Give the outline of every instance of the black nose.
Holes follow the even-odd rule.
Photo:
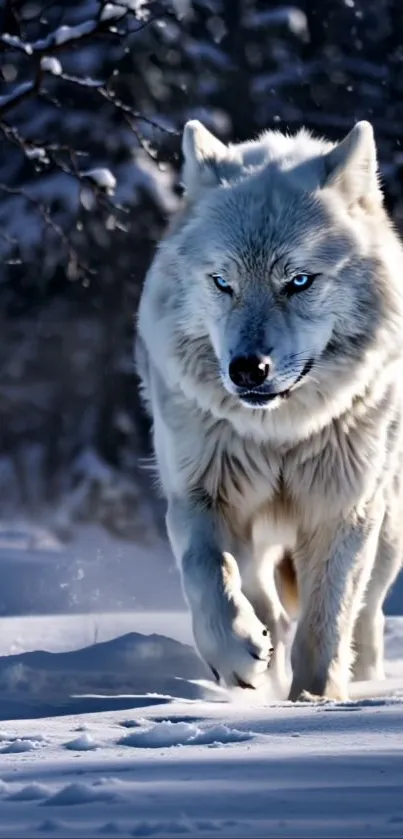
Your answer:
[[[254,355],[248,356],[236,356],[231,362],[229,366],[229,375],[232,381],[237,387],[250,389],[254,389],[263,384],[269,374],[270,366],[266,357],[261,357]]]

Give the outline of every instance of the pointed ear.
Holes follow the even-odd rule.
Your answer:
[[[185,123],[182,142],[182,149],[184,160],[182,175],[186,192],[191,201],[197,198],[203,188],[219,184],[220,178],[218,167],[227,157],[227,147],[212,134],[197,120],[192,120]]]
[[[341,191],[350,204],[376,198],[379,204],[381,193],[379,186],[377,172],[377,155],[372,125],[366,121],[359,121],[346,137],[324,157],[325,171],[325,177],[324,186],[332,186]]]

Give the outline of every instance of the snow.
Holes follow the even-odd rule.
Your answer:
[[[116,179],[109,169],[101,167],[95,168],[81,172],[82,177],[86,177],[99,188],[105,190],[109,194],[113,194],[116,186]]]
[[[32,45],[23,41],[16,36],[11,35],[7,33],[3,33],[1,37],[1,41],[8,46],[15,48],[23,52],[28,55],[32,55],[33,51]]]
[[[40,65],[42,70],[49,72],[54,75],[61,75],[63,70],[60,60],[53,56],[44,56],[41,60]]]
[[[37,741],[26,739],[16,738],[7,745],[0,749],[0,753],[20,753],[32,751],[37,748]]]
[[[30,588],[43,586],[55,612],[57,584],[46,569],[60,565],[69,597],[81,587],[99,585],[98,610],[61,614],[17,614],[0,618],[0,837],[122,837],[268,837],[358,838],[364,836],[402,837],[403,824],[403,762],[401,733],[403,724],[403,617],[388,616],[386,627],[387,682],[352,685],[350,702],[288,703],[268,681],[259,691],[225,690],[211,681],[208,672],[192,648],[191,619],[180,598],[178,574],[171,574],[170,559],[154,536],[147,549],[109,537],[100,528],[83,526],[66,546],[45,527],[14,521],[0,527],[0,566],[3,604],[9,602],[7,588],[16,589],[31,569]],[[119,592],[135,586],[148,611],[119,608]],[[109,559],[117,588],[113,594],[106,569]],[[96,552],[101,555],[93,578],[89,570]],[[393,603],[400,604],[402,587],[398,582]],[[151,606],[165,603],[165,611],[151,611]],[[128,559],[117,574],[122,556]]]
[[[127,13],[127,7],[111,3],[106,3],[102,10],[100,20],[119,19]]]
[[[296,7],[287,7],[285,6],[272,9],[268,9],[261,11],[255,11],[247,13],[245,17],[245,23],[248,27],[257,29],[269,26],[286,25],[297,36],[308,35],[308,22],[305,13],[300,9]]]
[[[387,618],[387,683],[354,685],[349,703],[293,704],[275,698],[269,684],[258,695],[235,689],[231,695],[208,680],[206,670],[189,645],[190,623],[187,613],[130,613],[124,615],[8,617],[1,621],[0,700],[0,837],[112,837],[145,836],[234,837],[323,837],[402,836],[403,817],[403,766],[401,733],[403,722],[403,617]],[[99,634],[109,638],[99,643],[89,642],[89,619],[103,627]],[[12,654],[11,637],[18,638],[19,654]],[[68,650],[73,623],[75,632]],[[150,635],[157,626],[161,634]]]
[[[19,38],[19,37],[6,33],[0,34],[0,41],[8,46],[30,55],[50,49],[55,45],[60,46],[80,39],[96,30],[98,24],[96,20],[92,19],[87,19],[75,25],[67,25],[63,24],[43,38],[30,43]]]
[[[69,741],[65,744],[65,748],[72,751],[90,751],[97,748],[97,745],[89,734],[83,733],[83,734]]]
[[[32,632],[40,646],[45,643],[48,650],[58,650],[59,639],[65,649],[91,644],[95,640],[110,640],[114,623],[108,614],[119,612],[119,632],[124,633],[132,630],[130,610],[182,610],[184,605],[174,561],[163,538],[153,533],[153,519],[150,511],[146,506],[141,514],[143,530],[136,543],[113,538],[106,530],[95,525],[76,525],[68,541],[62,541],[46,527],[28,523],[19,519],[0,526],[0,615],[19,615],[18,628],[12,622],[0,634],[0,652],[18,652],[29,648],[29,637]],[[64,613],[50,638],[46,622],[39,616],[50,612]],[[146,632],[158,632],[165,630],[157,612],[156,619],[147,621]],[[65,533],[65,514],[56,517],[56,525]],[[67,615],[72,612],[80,613],[79,624]],[[156,574],[162,586],[155,592],[153,583]],[[52,639],[60,633],[64,637]],[[38,627],[38,636],[32,624]]]
[[[140,20],[148,19],[149,11],[148,7],[150,6],[149,0],[120,0],[119,5],[124,7],[128,10],[134,13],[136,17]]]
[[[24,152],[27,158],[35,160],[45,160],[47,156],[45,149],[41,147],[35,146],[24,149]]]
[[[139,748],[162,748],[180,745],[223,745],[224,743],[239,742],[252,739],[253,735],[248,732],[243,732],[225,725],[212,726],[207,732],[192,722],[168,720],[157,721],[154,725],[148,726],[142,730],[137,730],[119,740],[119,744]]]
[[[32,801],[46,799],[49,795],[49,788],[43,785],[34,783],[22,787],[15,792],[9,795],[8,800],[13,801]]]
[[[87,20],[74,26],[64,25],[60,26],[54,33],[53,37],[56,44],[59,45],[65,44],[66,42],[73,41],[80,38],[89,33],[92,32],[95,27],[95,22],[92,20]]]

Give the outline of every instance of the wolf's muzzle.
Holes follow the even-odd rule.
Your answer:
[[[238,395],[242,402],[252,407],[263,407],[273,400],[277,398],[285,399],[290,395],[292,391],[305,377],[311,370],[314,364],[314,360],[311,358],[306,363],[301,372],[289,388],[283,391],[269,391],[262,389],[256,385],[254,389],[248,388],[239,389]],[[268,376],[265,376],[264,382]]]

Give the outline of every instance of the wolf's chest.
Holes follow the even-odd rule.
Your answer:
[[[268,446],[263,446],[251,440],[245,440],[231,433],[213,434],[203,440],[203,446],[194,451],[191,470],[191,482],[194,486],[204,490],[217,505],[232,509],[243,520],[248,519],[259,507],[272,499],[279,490],[281,460],[278,454]]]
[[[205,438],[201,447],[193,455],[191,469],[191,484],[207,493],[214,503],[225,509],[231,518],[238,518],[241,525],[265,511],[281,518],[299,510],[298,516],[311,521],[323,515],[323,505],[330,505],[332,511],[349,507],[364,491],[363,483],[368,483],[368,466],[374,462],[374,453],[369,445],[342,446],[337,438],[318,441],[296,447],[286,453],[277,451],[275,447],[231,435],[223,434]]]

